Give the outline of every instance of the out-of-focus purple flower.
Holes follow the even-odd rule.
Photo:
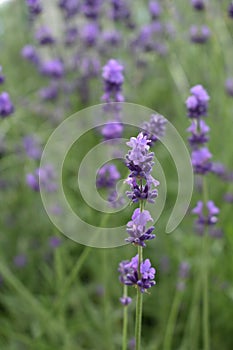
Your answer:
[[[95,46],[97,42],[97,40],[100,34],[100,32],[98,24],[94,22],[92,24],[92,22],[83,26],[81,31],[80,36],[84,44],[89,47]]]
[[[80,0],[59,0],[59,2],[58,4],[61,9],[63,12],[66,19],[68,19],[75,16],[80,10]]]
[[[37,139],[33,136],[32,135],[28,135],[23,138],[23,145],[27,155],[31,158],[34,159],[40,159],[42,152],[42,150],[40,144]]]
[[[218,220],[217,216],[219,213],[219,208],[215,206],[214,202],[212,201],[208,201],[206,204],[207,213],[204,212],[204,204],[202,201],[198,201],[197,205],[196,206],[192,211],[192,213],[197,215],[198,217],[197,221],[197,225],[204,226],[211,226],[216,224]]]
[[[123,127],[122,123],[118,122],[108,121],[101,130],[101,133],[105,140],[109,140],[117,138],[121,138],[122,137]]]
[[[14,265],[19,268],[21,268],[25,267],[27,263],[27,259],[26,255],[22,254],[18,254],[20,255],[16,255],[13,260]]]
[[[2,68],[0,65],[0,84],[3,84],[5,80],[5,78],[3,74],[2,73]]]
[[[152,19],[156,19],[160,17],[161,13],[161,7],[159,2],[157,1],[153,1],[153,0],[149,2],[149,9]]]
[[[229,203],[233,203],[233,193],[227,193],[223,196],[225,197],[223,198],[225,202]]]
[[[46,26],[41,26],[36,32],[35,37],[39,44],[42,45],[51,45],[55,43],[55,39],[52,34],[50,28]]]
[[[233,3],[232,3],[230,4],[229,5],[228,10],[228,14],[230,18],[233,18]]]
[[[51,78],[59,79],[60,78],[64,75],[64,66],[61,60],[59,59],[52,59],[54,60],[49,60],[42,63],[40,70],[42,74]]]
[[[35,48],[31,45],[25,45],[21,51],[21,53],[22,57],[34,64],[39,64],[39,57]]]
[[[142,126],[143,130],[142,131],[144,136],[147,136],[148,140],[150,140],[151,141],[149,145],[152,146],[157,140],[161,138],[165,135],[167,120],[162,116],[158,114],[152,114],[149,122],[144,122]]]
[[[190,144],[192,148],[196,148],[196,147],[204,144],[208,142],[209,138],[208,134],[209,130],[209,128],[207,124],[201,119],[199,120],[193,120],[190,127],[186,130],[191,133],[191,135],[188,139]]]
[[[42,7],[41,0],[26,0],[27,5],[30,13],[35,16],[40,14],[42,11]]]
[[[59,93],[58,86],[55,84],[50,84],[49,86],[42,88],[39,91],[39,95],[41,99],[46,101],[51,100],[55,100],[58,96],[58,91]]]
[[[135,350],[136,348],[136,342],[135,338],[131,338],[133,339],[130,339],[128,344],[129,348],[129,350]]]
[[[212,164],[210,161],[211,157],[212,159],[212,155],[209,151],[207,147],[203,147],[192,151],[191,158],[193,167],[196,174],[205,174],[211,171]]]
[[[205,5],[204,0],[191,0],[191,3],[194,8],[195,9],[199,11],[203,10],[205,9]]]
[[[55,249],[60,246],[62,242],[61,238],[60,238],[56,236],[53,236],[49,238],[49,247],[53,249]]]
[[[153,221],[153,220],[148,210],[141,211],[138,207],[134,212],[132,216],[132,220],[127,223],[127,231],[130,237],[126,239],[126,241],[134,244],[137,245],[144,247],[146,246],[145,241],[148,240],[155,238],[155,235],[151,233],[153,232],[154,228],[153,226],[147,229],[146,226],[149,221]]]
[[[81,74],[82,72],[83,77],[93,77],[98,76],[101,68],[100,62],[98,58],[93,56],[86,56],[85,58],[84,56],[80,63],[79,67]]]
[[[208,108],[209,95],[208,95],[206,90],[204,89],[202,85],[196,85],[190,89],[191,94],[192,95],[187,98],[186,103],[187,110],[189,118],[194,118],[198,119],[202,116],[206,116]]]
[[[225,89],[227,93],[229,96],[233,97],[233,78],[228,78],[225,83]]]
[[[185,261],[181,262],[181,263],[179,267],[179,273],[178,273],[180,278],[185,279],[187,279],[189,276],[190,268],[190,264],[188,262]]]
[[[119,172],[114,164],[106,164],[103,166],[98,170],[96,184],[98,188],[110,188],[115,186],[117,181],[119,180],[121,176]]]
[[[105,102],[123,102],[124,98],[122,94],[122,85],[124,81],[124,78],[123,73],[124,67],[116,60],[112,59],[111,58],[103,68],[103,72],[102,75],[104,82],[104,94],[101,99]]]
[[[140,271],[140,275],[139,277],[138,270],[138,255],[137,255],[130,260],[132,261],[122,261],[119,265],[118,272],[119,270],[120,274],[119,278],[121,282],[122,283],[126,285],[133,286],[138,286],[140,289],[141,293],[143,293],[148,289],[155,285],[156,284],[154,280],[155,275],[156,271],[152,266],[151,268],[151,263],[149,259],[147,259],[141,263],[139,271]]]
[[[34,173],[27,174],[26,179],[26,181],[27,185],[35,191],[39,191],[41,185],[41,188],[48,192],[53,192],[57,190],[56,176],[53,169],[52,165],[49,164],[45,166],[37,169],[36,169]]]
[[[212,162],[211,171],[211,172],[220,177],[223,177],[224,178],[226,174],[226,169],[224,165],[222,163],[218,162]]]
[[[14,107],[11,101],[9,94],[6,92],[2,92],[0,95],[0,117],[3,118],[4,118],[10,115],[14,112]]]
[[[209,235],[213,238],[217,239],[221,239],[223,237],[224,233],[222,229],[215,227],[211,227],[209,230]]]
[[[122,305],[127,306],[132,302],[132,298],[128,297],[122,297],[119,299]]]
[[[84,3],[82,9],[83,12],[86,17],[91,19],[95,20],[97,19],[99,15],[101,10],[101,6],[103,1],[101,0],[84,0]]]
[[[126,21],[127,24],[130,19],[130,11],[128,6],[127,5],[126,1],[122,0],[111,0],[111,4],[112,8],[111,17],[114,21]]]
[[[72,27],[68,27],[65,32],[65,44],[66,46],[70,46],[74,44],[77,40],[78,36],[78,29],[74,26],[70,26]]]
[[[122,38],[121,37],[120,33],[116,30],[107,30],[109,31],[104,31],[101,38],[104,44],[107,45],[114,46],[114,47],[118,46]]]
[[[211,32],[208,26],[204,25],[200,27],[193,25],[190,29],[190,38],[193,43],[202,44],[206,43],[210,37],[211,36]]]

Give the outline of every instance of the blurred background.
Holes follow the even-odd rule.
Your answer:
[[[214,170],[207,178],[209,197],[220,208],[219,221],[208,242],[209,290],[208,295],[211,349],[233,349],[233,253],[233,229],[231,213],[233,200],[232,130],[233,114],[233,4],[228,0],[165,1],[75,0],[9,0],[0,2],[0,236],[0,349],[7,350],[97,349],[121,349],[122,317],[122,306],[119,301],[122,291],[117,271],[119,262],[131,258],[135,253],[135,247],[127,245],[110,249],[92,248],[77,243],[62,235],[49,219],[43,206],[39,190],[38,175],[40,170],[45,191],[56,192],[56,175],[51,167],[39,170],[42,151],[49,137],[60,123],[77,111],[109,100],[106,96],[106,80],[102,74],[110,59],[115,59],[122,67],[123,80],[115,97],[117,101],[124,101],[148,107],[166,117],[175,127],[189,148],[187,129],[190,125],[185,104],[192,86],[201,84],[210,96],[207,122],[210,128],[209,148],[213,156]],[[172,350],[203,349],[201,318],[202,302],[201,292],[202,264],[202,236],[196,232],[191,210],[201,198],[201,180],[197,176],[189,210],[179,227],[171,234],[165,234],[166,224],[176,200],[178,184],[175,164],[161,143],[152,148],[164,171],[168,191],[164,211],[155,226],[156,239],[149,243],[146,252],[156,269],[156,285],[144,299],[142,338],[143,350],[163,349],[168,325],[173,328]],[[73,210],[87,222],[95,226],[126,225],[132,212],[132,205],[118,215],[107,215],[91,209],[82,198],[76,183],[76,171],[84,156],[103,139],[103,135],[96,130],[82,136],[68,152],[62,175],[64,190]],[[134,320],[135,302],[129,306],[129,349],[134,349]],[[129,172],[121,161],[116,161],[121,179],[125,179]],[[138,130],[126,127],[123,134],[126,139],[137,135]],[[58,205],[50,210],[63,220],[67,219]],[[184,277],[181,272],[184,263],[188,265],[189,273]],[[105,197],[109,194],[106,189],[100,189],[101,195]],[[134,288],[129,293],[134,298]]]

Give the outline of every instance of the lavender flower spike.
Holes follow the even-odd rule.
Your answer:
[[[8,116],[14,112],[14,107],[11,101],[9,94],[6,92],[2,92],[0,95],[0,117],[3,118],[7,117]]]
[[[186,104],[188,115],[190,118],[194,118],[198,119],[202,116],[206,116],[208,107],[209,96],[206,91],[202,86],[203,85],[197,85],[192,88],[191,89],[190,91],[192,95],[188,97],[187,101],[186,99]]]
[[[154,229],[154,227],[153,226],[148,229],[146,229],[146,225],[148,221],[153,221],[153,220],[148,210],[141,211],[138,207],[134,212],[132,216],[132,221],[129,221],[127,225],[127,231],[130,237],[126,239],[126,241],[134,244],[137,245],[144,247],[146,246],[145,241],[148,240],[155,238],[155,235],[151,233]]]

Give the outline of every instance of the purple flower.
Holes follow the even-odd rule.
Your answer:
[[[230,18],[233,18],[233,3],[232,3],[230,4],[229,5],[228,10],[228,14]]]
[[[229,96],[233,97],[233,78],[228,78],[225,83],[225,89],[227,93]]]
[[[53,236],[49,238],[49,246],[53,249],[55,249],[60,246],[62,242],[61,238],[60,238],[56,236]]]
[[[36,47],[34,47],[30,45],[25,45],[27,46],[24,46],[21,52],[22,57],[34,64],[39,64],[39,57],[35,48]]]
[[[31,14],[35,16],[40,14],[42,11],[42,7],[41,0],[26,0],[27,5],[29,10]]]
[[[36,160],[36,159],[40,159],[42,152],[42,150],[40,144],[37,139],[33,136],[32,135],[28,135],[23,138],[23,145],[26,152],[28,156],[29,157]]]
[[[143,130],[142,131],[144,136],[147,136],[148,140],[152,141],[148,144],[151,146],[159,139],[163,137],[165,134],[167,121],[166,120],[164,117],[158,114],[152,114],[149,122],[144,122],[142,126]]]
[[[101,9],[102,1],[103,0],[84,0],[84,3],[82,9],[83,12],[86,17],[91,19],[96,20],[98,17]]]
[[[74,44],[77,40],[78,36],[78,29],[74,26],[70,27],[68,27],[65,32],[65,44],[66,46],[70,46]]]
[[[16,255],[13,260],[14,265],[19,268],[21,268],[25,267],[27,263],[27,259],[26,255],[22,254],[18,255]]]
[[[50,60],[43,63],[40,69],[42,74],[51,78],[59,79],[60,78],[64,75],[64,66],[61,60],[59,59],[52,59],[54,60]]]
[[[39,44],[42,45],[51,45],[55,43],[55,40],[51,32],[50,28],[49,28],[46,26],[41,26],[36,32],[35,37]]]
[[[147,259],[141,263],[139,271],[138,268],[138,263],[139,265],[138,259],[138,255],[137,255],[131,259],[131,261],[125,260],[127,261],[122,261],[119,265],[118,271],[120,272],[120,276],[119,278],[121,282],[122,283],[126,285],[133,286],[138,286],[140,289],[141,293],[143,293],[148,289],[155,285],[154,277],[156,272],[154,268],[152,267],[149,259]],[[139,273],[140,271],[140,277],[139,275],[138,271]]]
[[[124,181],[130,186],[131,190],[132,191],[126,191],[126,196],[130,199],[135,203],[141,200],[145,200],[150,203],[154,203],[155,199],[158,195],[158,193],[157,189],[153,189],[153,186],[158,185],[158,182],[154,183],[155,180],[151,177],[147,177],[147,181],[145,185],[141,184],[138,184],[135,177],[134,176],[130,176]]]
[[[121,138],[122,136],[123,131],[123,127],[122,123],[110,121],[109,122],[105,124],[103,128],[101,129],[101,133],[105,140],[109,140],[117,138]]]
[[[97,175],[97,179],[96,183],[98,188],[110,188],[115,187],[116,183],[120,178],[121,177],[119,172],[114,164],[105,164],[105,165],[101,167],[98,171]]]
[[[157,1],[153,1],[153,0],[149,2],[149,9],[152,19],[156,19],[160,17],[161,13],[161,7],[159,2]]]
[[[58,88],[56,84],[52,84],[39,90],[39,96],[40,96],[42,100],[46,101],[51,100],[55,100],[58,96],[58,92],[59,92]]]
[[[4,83],[5,79],[4,75],[2,73],[2,68],[0,65],[0,85]]]
[[[14,112],[14,107],[11,101],[9,94],[6,92],[2,92],[0,95],[0,117],[3,118],[4,118],[10,115]]]
[[[191,41],[198,44],[202,44],[206,43],[209,38],[210,38],[211,34],[211,32],[209,28],[205,25],[204,25],[200,27],[195,26],[191,26],[190,31],[190,37]]]
[[[90,47],[96,45],[98,37],[99,37],[100,33],[99,27],[97,23],[93,22],[94,23],[89,23],[85,25],[82,29],[81,33],[80,33],[82,41],[83,41],[86,46]]]
[[[210,171],[211,171],[212,164],[209,160],[212,158],[212,154],[209,151],[207,147],[202,147],[204,148],[200,148],[193,151],[191,157],[193,167],[196,174],[205,174]]]
[[[192,213],[197,215],[198,217],[197,221],[196,223],[201,226],[201,227],[206,225],[209,226],[215,225],[218,220],[217,216],[219,213],[219,208],[215,206],[214,202],[212,201],[208,201],[206,204],[207,213],[204,213],[204,204],[202,201],[198,201],[198,202],[196,206],[192,211]]]
[[[204,0],[191,0],[191,3],[194,8],[195,9],[199,11],[204,10],[205,6]]]
[[[103,67],[103,71],[102,75],[104,82],[104,94],[101,99],[105,102],[110,102],[111,100],[115,102],[123,102],[124,98],[121,91],[122,89],[122,85],[124,81],[124,77],[122,71],[123,73],[124,67],[117,61],[118,60],[110,59],[107,64]]]
[[[126,21],[128,24],[128,22],[130,19],[130,11],[126,3],[126,1],[122,0],[111,0],[111,4],[112,8],[111,17],[114,21]]]
[[[45,191],[49,192],[53,192],[57,190],[56,178],[53,167],[51,167],[53,166],[48,164],[42,168],[38,168],[32,173],[26,175],[26,181],[27,185],[35,191],[39,191],[40,187],[41,186]]]
[[[107,30],[109,31],[104,31],[102,34],[102,40],[104,43],[104,44],[116,47],[117,46],[118,46],[121,40],[121,36],[119,32],[116,30]]]
[[[132,302],[132,298],[128,297],[122,297],[119,299],[122,305],[127,306]]]
[[[66,19],[68,19],[75,16],[79,11],[80,9],[80,0],[59,0],[59,6],[63,12]]]
[[[134,212],[132,216],[132,220],[127,223],[127,231],[130,237],[126,239],[126,241],[134,244],[137,245],[144,247],[146,246],[145,241],[148,240],[155,238],[155,235],[151,233],[154,229],[154,227],[153,226],[148,229],[146,228],[147,222],[152,221],[154,220],[152,218],[148,210],[141,211],[138,207]]]
[[[212,162],[211,171],[213,173],[218,176],[222,178],[225,178],[226,172],[225,166],[222,163],[218,162]]]
[[[203,87],[202,85],[197,85],[190,89],[191,94],[186,101],[186,105],[189,118],[195,118],[197,119],[207,114],[209,97],[206,91]]]
[[[208,134],[209,130],[209,128],[207,124],[202,120],[201,119],[199,120],[193,120],[190,127],[186,130],[191,133],[191,135],[188,139],[191,146],[191,147],[195,148],[200,145],[202,145],[208,142],[209,138]]]
[[[187,279],[189,276],[190,268],[190,264],[188,262],[185,261],[181,262],[181,263],[179,267],[179,278],[183,279]]]

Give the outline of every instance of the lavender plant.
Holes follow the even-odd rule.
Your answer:
[[[141,349],[141,333],[142,311],[142,294],[155,285],[154,277],[156,272],[149,259],[143,260],[143,248],[147,246],[145,242],[156,237],[153,233],[154,226],[147,228],[148,222],[153,221],[149,211],[145,210],[145,206],[146,202],[154,203],[155,199],[158,196],[157,187],[159,183],[151,174],[154,163],[154,153],[150,151],[150,146],[151,140],[141,133],[136,137],[131,137],[127,145],[131,148],[126,156],[126,165],[131,172],[125,182],[130,186],[130,191],[127,191],[127,196],[134,202],[139,202],[139,207],[134,212],[131,219],[127,225],[127,230],[129,237],[125,240],[138,248],[138,254],[129,261],[124,261],[120,263],[118,271],[120,272],[120,281],[126,286],[135,286],[137,290],[135,329],[136,350]],[[127,310],[124,311],[123,342],[122,348],[126,350],[127,344],[127,323],[126,319],[127,315]],[[125,308],[131,301],[127,294],[127,288],[124,287],[124,296],[120,299]]]
[[[208,132],[209,132],[209,128],[202,118],[206,118],[208,111],[208,106],[209,96],[205,89],[200,85],[196,85],[190,89],[191,94],[186,101],[187,113],[188,117],[192,120],[191,126],[187,129],[191,134],[189,141],[192,151],[191,158],[194,172],[197,176],[201,176],[203,199],[198,202],[196,207],[192,211],[193,214],[197,215],[196,226],[196,232],[202,235],[203,244],[202,255],[202,272],[203,294],[202,298],[203,302],[203,316],[202,320],[203,328],[203,345],[205,350],[210,349],[209,328],[209,306],[208,295],[209,291],[208,282],[209,258],[208,259],[209,251],[209,245],[208,234],[209,228],[214,226],[218,222],[217,215],[219,214],[219,210],[213,201],[209,199],[208,189],[206,180],[206,176],[213,170],[213,164],[211,161],[212,155],[206,145],[209,139]]]

